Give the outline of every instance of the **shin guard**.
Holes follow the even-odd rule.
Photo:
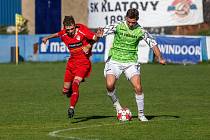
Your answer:
[[[79,97],[79,87],[80,81],[76,79],[75,79],[72,84],[72,94],[70,100],[70,107],[73,108],[75,107]]]

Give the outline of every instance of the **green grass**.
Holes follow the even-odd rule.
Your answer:
[[[181,65],[169,65],[163,66],[155,64],[144,64],[141,69],[142,73],[142,82],[145,95],[145,114],[151,121],[145,123],[139,122],[137,118],[136,105],[133,90],[123,75],[117,84],[117,90],[122,106],[128,106],[132,112],[133,116],[132,121],[124,123],[119,122],[116,118],[116,114],[109,99],[106,95],[105,83],[103,75],[103,63],[93,64],[93,70],[90,77],[80,87],[80,97],[77,105],[75,117],[72,120],[67,118],[68,99],[61,95],[61,91],[63,82],[63,75],[65,68],[65,63],[22,63],[17,66],[14,64],[0,64],[0,139],[5,140],[53,140],[74,139],[85,140],[89,139],[110,140],[209,140],[210,138],[210,80],[210,64],[189,65],[185,66]],[[54,136],[49,136],[49,132],[54,132]]]

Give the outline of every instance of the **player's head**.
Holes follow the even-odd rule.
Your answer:
[[[63,25],[65,30],[66,28],[66,33],[71,36],[75,34],[76,28],[75,21],[73,17],[74,16],[65,16],[64,20],[63,21]]]
[[[132,29],[137,25],[137,22],[139,18],[139,13],[137,9],[133,8],[132,8],[128,10],[126,14],[126,21],[129,28]]]

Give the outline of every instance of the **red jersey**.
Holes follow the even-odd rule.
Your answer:
[[[67,34],[65,29],[64,29],[59,32],[58,31],[58,35],[68,48],[70,52],[72,58],[73,57],[86,58],[90,56],[91,54],[90,52],[89,55],[85,54],[82,48],[88,45],[89,44],[88,41],[94,39],[95,34],[88,29],[85,25],[81,24],[76,24],[76,31],[74,37],[69,37]]]

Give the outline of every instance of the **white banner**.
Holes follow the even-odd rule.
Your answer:
[[[204,22],[203,21],[203,9],[202,0],[89,0],[88,5],[89,10],[88,25],[90,28],[94,28],[103,27],[106,25],[111,24],[124,19],[126,13],[128,9],[133,8],[134,8],[138,9],[140,14],[139,21],[138,21],[141,26],[146,27],[154,27],[171,26],[188,25],[192,25],[200,23]]]
[[[206,42],[207,52],[208,60],[210,60],[210,37],[208,37],[210,36],[206,37]]]

